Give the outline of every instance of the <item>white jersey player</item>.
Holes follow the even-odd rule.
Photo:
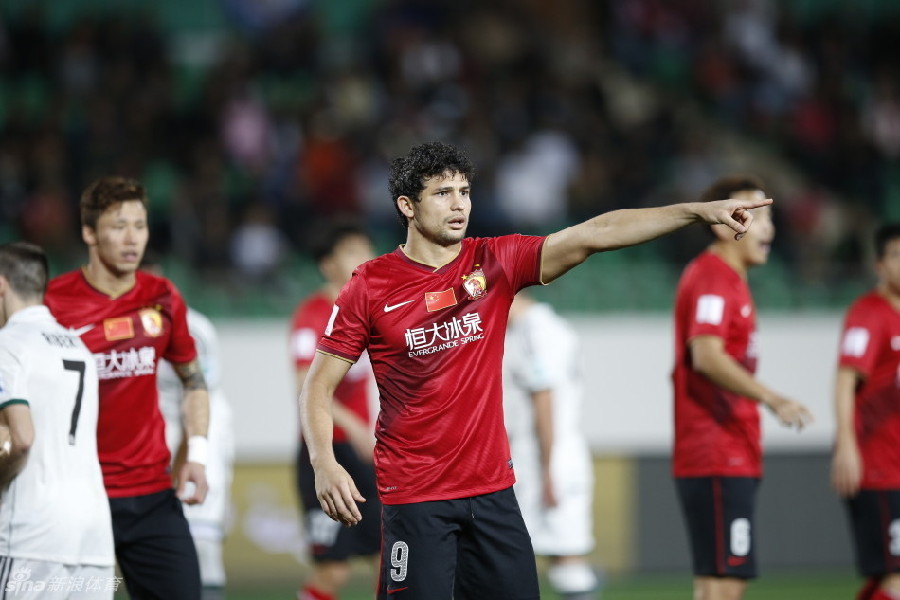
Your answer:
[[[552,557],[548,574],[551,585],[565,598],[590,598],[598,586],[598,578],[585,557],[593,549],[592,520],[593,472],[591,455],[580,425],[583,388],[579,365],[579,341],[572,327],[548,306],[519,293],[511,306],[506,338],[503,368],[504,411],[516,476],[514,490],[537,555]]]
[[[47,280],[47,263],[40,247],[22,243],[0,245],[0,425],[0,591],[4,598],[44,598],[111,599],[119,582],[114,573],[114,549],[110,512],[98,458],[96,435],[99,406],[96,360],[75,333],[60,326],[42,302]]]
[[[209,454],[206,471],[209,490],[205,503],[183,506],[197,548],[205,599],[216,597],[216,592],[225,586],[225,578],[222,550],[229,507],[234,455],[234,444],[231,410],[221,386],[221,372],[218,337],[214,327],[208,317],[189,307],[187,317],[189,331],[195,342],[201,367],[208,387],[210,411],[208,436]],[[158,376],[160,407],[166,423],[166,440],[174,458],[182,441],[182,427],[181,410],[182,388],[180,379],[167,361],[160,361]]]

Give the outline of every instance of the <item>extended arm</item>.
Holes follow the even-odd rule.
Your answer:
[[[799,403],[782,396],[763,385],[739,363],[725,351],[724,342],[721,337],[705,335],[694,338],[690,343],[690,349],[694,369],[705,376],[716,385],[729,391],[749,398],[764,405],[771,410],[783,425],[796,427],[800,430],[807,424],[812,422],[813,417],[806,407]]]
[[[832,485],[837,493],[843,497],[852,497],[859,491],[863,466],[857,443],[854,415],[855,392],[861,374],[849,367],[839,367],[836,374],[835,388],[836,433],[831,472]]]
[[[198,358],[186,363],[172,364],[181,381],[184,389],[182,407],[185,432],[188,443],[187,461],[179,469],[177,494],[186,504],[196,504],[204,501],[207,493],[207,484],[205,468],[207,457],[207,438],[209,418],[209,401],[206,383]],[[193,492],[184,497],[186,482],[193,482],[194,486]]]
[[[595,253],[640,244],[657,238],[693,223],[724,224],[733,229],[738,240],[752,224],[752,216],[749,209],[771,204],[772,199],[752,200],[729,199],[710,202],[685,203],[653,208],[617,210],[602,214],[589,220],[550,235],[545,243],[542,255],[542,279],[545,284],[557,278]]]
[[[332,416],[335,425],[345,431],[353,448],[361,460],[372,463],[373,458],[374,437],[373,433],[367,423],[354,413],[338,402],[332,402]],[[301,392],[310,368],[301,366],[296,368],[297,395]]]
[[[29,451],[34,441],[34,430],[29,407],[21,402],[8,405],[0,411],[0,424],[8,437],[4,436],[0,441],[1,446],[0,451],[0,490],[4,490],[15,477],[20,473],[27,463]]]
[[[332,445],[334,420],[332,411],[334,390],[349,370],[351,363],[334,356],[317,353],[311,364],[298,399],[302,433],[309,450],[311,462],[316,475],[316,493],[324,512],[330,517],[347,525],[355,525],[362,518],[356,503],[365,501],[347,472],[335,459]]]

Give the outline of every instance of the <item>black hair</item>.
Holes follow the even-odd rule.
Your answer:
[[[313,258],[317,263],[330,256],[341,242],[348,237],[357,236],[368,238],[368,234],[362,225],[353,219],[337,219],[316,227],[310,235],[308,247]]]
[[[900,223],[889,223],[883,225],[876,230],[874,237],[875,251],[877,260],[882,260],[885,256],[888,244],[895,239],[900,239]]]
[[[455,146],[441,142],[433,141],[414,146],[405,156],[394,159],[390,166],[389,187],[391,199],[404,227],[408,227],[408,220],[397,205],[397,199],[401,196],[406,196],[416,202],[421,200],[420,195],[423,190],[427,179],[447,173],[452,175],[459,174],[465,177],[471,183],[474,176],[474,167],[465,152]]]
[[[49,274],[48,262],[43,249],[39,246],[24,242],[14,242],[0,245],[0,276],[5,277],[16,294],[23,299],[33,300],[35,299],[42,300],[46,290]]]

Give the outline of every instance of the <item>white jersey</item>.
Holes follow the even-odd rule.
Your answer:
[[[546,304],[534,303],[509,322],[506,336],[503,369],[504,414],[516,477],[515,491],[537,555],[577,555],[589,552],[593,546],[591,507],[593,491],[593,472],[590,452],[580,425],[583,396],[583,381],[580,369],[580,343],[574,329]],[[535,427],[532,393],[547,390],[552,394],[553,445],[551,451],[551,474],[558,505],[551,509],[543,506],[541,489],[540,449]]]
[[[96,437],[99,403],[96,361],[77,335],[59,325],[45,306],[39,305],[17,311],[0,331],[0,408],[19,402],[29,405],[34,428],[34,440],[25,467],[2,494],[0,505],[0,555],[75,565],[113,566],[114,550],[110,511],[99,464]]]
[[[504,386],[504,407],[507,429],[511,442],[527,441],[536,443],[531,393],[551,389],[553,396],[554,439],[558,442],[573,440],[584,442],[580,424],[583,386],[580,370],[580,343],[572,327],[546,304],[536,302],[523,311],[514,321],[510,321],[507,331],[503,366]]]
[[[209,492],[205,501],[199,505],[184,505],[185,516],[189,519],[193,536],[209,539],[221,538],[224,533],[222,529],[227,512],[234,456],[234,445],[231,410],[221,386],[221,372],[218,337],[214,327],[207,316],[189,307],[187,317],[189,331],[195,342],[199,362],[204,374],[209,395],[209,455],[206,470]],[[159,391],[160,408],[166,423],[166,441],[174,458],[182,437],[182,415],[181,410],[183,389],[181,381],[168,361],[160,360],[157,379]]]

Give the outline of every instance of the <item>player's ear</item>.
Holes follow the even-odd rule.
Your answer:
[[[82,229],[82,238],[85,244],[89,246],[93,246],[97,244],[97,236],[95,230],[91,227],[83,224]]]
[[[414,216],[413,203],[412,199],[407,196],[403,195],[397,198],[396,202],[398,207],[402,214],[408,218],[412,218]]]

